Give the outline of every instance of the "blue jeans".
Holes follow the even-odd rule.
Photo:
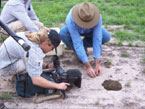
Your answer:
[[[65,43],[68,48],[74,50],[73,44],[72,41],[70,34],[68,30],[68,28],[69,27],[65,26],[61,28],[60,33],[61,40]],[[81,36],[85,36],[83,40],[83,43],[85,48],[92,47],[93,45],[93,39],[92,41],[93,37],[93,32],[89,32],[91,33],[80,34]],[[110,33],[104,28],[102,28],[102,36],[103,34],[102,40],[102,44],[103,44],[109,41],[111,37]]]

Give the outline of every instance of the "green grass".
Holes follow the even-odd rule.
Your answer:
[[[115,43],[119,46],[122,46],[123,45],[123,41],[121,40],[117,40],[117,43]]]
[[[129,42],[128,46],[132,47],[133,45],[133,43],[131,42]]]
[[[2,97],[4,99],[12,99],[13,97],[13,95],[9,93],[5,92],[1,94],[0,97]]]
[[[95,105],[99,105],[99,100],[97,100],[95,104]]]
[[[138,47],[139,47],[139,43],[136,43],[135,46]]]
[[[0,37],[0,42],[4,41],[6,38],[1,36]]]
[[[112,60],[111,59],[107,59],[104,63],[105,67],[110,68],[112,65]]]
[[[122,31],[118,31],[114,33],[116,34],[114,36],[119,39],[123,41],[124,40],[135,40],[135,38],[134,34],[127,32]]]
[[[4,40],[2,39],[4,38],[0,37],[0,42]]]
[[[129,57],[131,55],[126,51],[122,51],[121,53],[121,57]]]
[[[110,59],[106,61],[107,65],[112,65],[112,60]]]
[[[64,1],[59,0],[40,0],[43,1],[44,2],[38,3],[39,0],[33,0],[33,6],[35,10],[35,11],[40,19],[45,25],[45,26],[50,27],[56,26],[61,27],[65,24],[65,19],[69,11],[74,5],[79,3],[82,2],[90,2],[96,5],[99,9],[102,15],[103,19],[103,25],[122,25],[124,26],[124,30],[122,31],[118,30],[118,31],[114,33],[114,36],[119,39],[123,41],[124,40],[140,40],[145,41],[145,28],[144,30],[145,24],[145,13],[144,15],[145,10],[144,6],[145,4],[145,0],[128,0],[124,1],[120,0],[62,0]],[[127,32],[127,30],[133,31],[131,33]]]
[[[131,82],[129,81],[124,85],[127,87],[131,87]]]
[[[70,9],[75,5],[82,2],[90,2],[94,4],[98,7],[103,18],[103,25],[107,26],[105,25],[123,25],[123,30],[118,29],[118,30],[114,32],[112,31],[114,35],[113,36],[122,41],[127,40],[140,40],[145,41],[145,28],[144,30],[145,24],[145,13],[144,15],[145,9],[145,0],[32,0],[33,7],[35,11],[41,22],[43,22],[46,27],[63,27],[61,26],[65,25],[65,19]],[[132,32],[127,32],[130,31]]]

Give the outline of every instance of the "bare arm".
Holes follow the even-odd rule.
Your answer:
[[[40,76],[39,77],[35,77],[31,78],[34,85],[40,86],[41,87],[48,88],[57,89],[66,90],[66,89],[69,84],[67,83],[58,83],[52,82]]]

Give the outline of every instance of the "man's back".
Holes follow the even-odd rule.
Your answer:
[[[43,24],[38,22],[40,21],[39,20],[36,15],[33,9],[31,4],[31,0],[9,0],[5,5],[1,13],[0,20],[6,24],[7,24],[9,28],[13,30],[15,32],[32,31],[39,32],[39,28],[43,27]]]
[[[18,12],[18,10],[25,12],[26,5],[30,5],[30,2],[27,2],[25,5],[24,0],[9,0],[5,5],[1,13],[0,19],[5,23],[7,24],[14,21],[18,20],[17,17],[18,16],[16,12]]]

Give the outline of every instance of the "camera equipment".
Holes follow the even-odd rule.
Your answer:
[[[58,83],[65,82],[70,84],[70,86],[68,86],[67,90],[70,90],[73,86],[74,85],[78,87],[79,89],[81,86],[81,79],[82,81],[81,75],[82,75],[80,71],[77,69],[70,69],[65,72],[60,65],[60,63],[59,59],[57,55],[54,55],[52,59],[53,61],[53,63],[56,69],[53,71],[51,72],[50,70],[49,72],[52,76],[55,82]],[[59,91],[61,92],[62,98],[65,98],[65,91],[61,91],[63,90]],[[48,72],[46,71],[48,70],[44,71],[44,72]]]
[[[57,55],[54,55],[52,59],[53,59],[53,63],[56,69],[56,73],[55,71],[56,75],[52,75],[57,77],[56,78],[56,80],[55,81],[59,83],[62,82],[68,82],[67,78],[67,74],[62,68],[60,65],[60,63],[59,59]],[[55,78],[55,77],[54,77],[54,78]]]
[[[0,19],[0,26],[11,36],[12,36],[13,39],[20,45],[21,45],[24,50],[27,51],[31,48],[30,47],[27,43],[25,43],[24,39],[23,39],[17,35],[11,30],[9,29],[7,25],[5,25]]]
[[[70,86],[68,86],[67,90],[70,90],[73,86],[74,85],[80,88],[81,86],[81,78],[82,80],[81,75],[82,75],[80,71],[76,69],[70,69],[65,72],[60,65],[59,59],[57,55],[54,55],[53,57],[53,61],[56,68],[54,69],[44,69],[42,74],[40,75],[44,78],[50,81],[58,83],[65,82],[70,84]],[[24,97],[30,97],[35,95],[36,94],[41,94],[50,95],[55,93],[58,91],[55,89],[50,89],[44,88],[34,85],[33,84],[31,78],[28,74],[29,73],[25,73],[23,74],[17,74],[16,77],[15,85],[16,89],[16,93],[21,96]],[[65,98],[65,91],[63,90],[59,90],[60,94],[62,98]]]

